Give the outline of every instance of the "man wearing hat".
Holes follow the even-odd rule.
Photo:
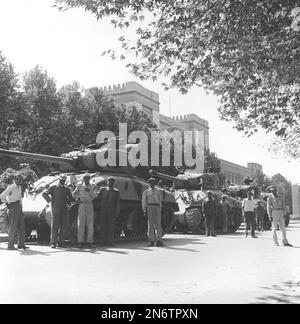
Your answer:
[[[8,218],[8,250],[17,250],[14,246],[16,238],[18,237],[18,249],[22,249],[24,250],[28,248],[25,245],[25,232],[24,215],[22,209],[22,189],[21,185],[22,185],[23,178],[21,174],[15,174],[14,177],[14,183],[9,186],[0,196],[0,200],[6,204],[8,211],[7,210]]]
[[[269,217],[269,218],[272,223],[273,236],[274,244],[277,246],[279,246],[277,234],[277,229],[278,223],[281,231],[282,231],[283,241],[283,245],[289,247],[293,246],[288,242],[286,232],[284,216],[286,209],[286,207],[284,197],[278,196],[278,192],[276,187],[271,187],[270,190],[272,194],[273,195],[269,197],[267,201],[267,210]]]
[[[218,207],[217,209],[217,204],[213,196],[211,191],[207,191],[207,197],[204,201],[202,208],[202,212],[205,219],[206,235],[207,237],[211,236],[214,237],[216,236],[214,230],[215,223],[215,219],[217,215]]]
[[[115,221],[120,215],[120,193],[118,189],[114,188],[115,180],[112,176],[107,179],[108,186],[105,188],[101,188],[99,192],[99,198],[101,201],[101,209],[100,222],[101,226],[100,233],[100,238],[101,244],[108,246],[112,246],[114,238],[114,227]]]
[[[77,234],[78,242],[80,247],[84,247],[84,243],[87,241],[88,245],[92,247],[94,240],[94,213],[93,200],[98,197],[97,190],[97,186],[90,184],[91,175],[87,173],[83,175],[83,179],[82,183],[77,186],[73,193],[73,198],[74,196],[75,201],[79,203],[78,216],[78,236]],[[85,239],[85,231],[87,227],[87,240]]]
[[[156,178],[149,178],[149,188],[143,193],[142,200],[142,206],[145,216],[148,217],[148,230],[149,246],[152,247],[155,245],[155,240],[157,246],[160,247],[164,245],[162,241],[161,213],[162,209],[162,200],[161,191],[155,187],[156,182]]]
[[[65,241],[66,228],[68,223],[68,212],[67,205],[74,201],[71,191],[65,184],[67,179],[66,175],[60,175],[59,180],[59,184],[51,187],[42,194],[47,203],[51,203],[52,208],[51,231],[51,247],[55,249],[58,243],[62,248]],[[58,235],[59,237],[59,243],[58,240]]]

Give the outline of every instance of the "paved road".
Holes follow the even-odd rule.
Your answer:
[[[0,303],[91,303],[95,304],[110,303],[143,303],[147,304],[164,303],[300,303],[300,222],[293,222],[288,230],[289,239],[295,246],[294,248],[276,247],[272,244],[271,232],[260,234],[257,240],[251,238],[245,239],[242,232],[232,235],[209,238],[198,236],[173,234],[165,237],[166,248],[146,248],[144,242],[121,243],[112,248],[89,251],[80,251],[76,249],[62,249],[52,250],[46,246],[30,245],[31,249],[25,252],[6,251],[6,243],[0,243]]]

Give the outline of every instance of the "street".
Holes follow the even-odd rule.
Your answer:
[[[215,238],[182,234],[170,234],[163,239],[167,246],[163,248],[146,248],[147,242],[134,242],[118,243],[112,248],[103,248],[82,251],[75,248],[51,250],[49,246],[39,246],[35,243],[29,244],[30,250],[23,252],[6,250],[6,243],[0,243],[0,258],[1,262],[0,277],[0,303],[44,303],[141,304],[159,304],[178,303],[182,304],[223,303],[300,303],[300,222],[293,221],[288,229],[288,237],[294,248],[275,247],[272,240],[272,235],[270,231],[260,234],[258,239],[245,238],[242,230],[235,234],[219,236]]]

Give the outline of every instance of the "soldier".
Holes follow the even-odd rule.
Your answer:
[[[228,233],[229,217],[231,210],[231,206],[229,202],[228,203],[227,198],[224,194],[222,197],[222,201],[220,203],[220,211],[222,216],[223,232],[224,233]]]
[[[256,204],[254,198],[253,200],[253,195],[251,191],[250,190],[247,194],[247,198],[243,200],[242,205],[243,214],[245,219],[246,227],[245,232],[245,236],[247,239],[249,230],[251,227],[251,234],[252,238],[257,238],[255,235],[255,216]]]
[[[274,242],[276,246],[279,246],[277,235],[277,232],[276,234],[278,223],[281,231],[282,231],[283,241],[283,245],[287,247],[292,247],[292,245],[288,243],[286,232],[284,216],[286,208],[284,197],[280,197],[278,194],[277,189],[276,187],[272,187],[270,190],[272,194],[273,195],[269,197],[267,201],[267,210],[269,217],[270,221],[272,222],[273,238]]]
[[[93,246],[94,240],[94,234],[93,236],[94,228],[94,213],[93,200],[98,197],[97,190],[97,186],[90,184],[90,178],[91,180],[90,174],[86,173],[83,177],[83,182],[77,186],[72,195],[79,204],[78,217],[78,239],[79,247],[83,248],[85,241],[85,230],[87,227],[87,242],[90,248]]]
[[[105,188],[101,188],[99,194],[99,198],[101,201],[101,217],[100,221],[101,225],[100,234],[100,239],[102,244],[108,246],[112,246],[114,238],[114,225],[115,221],[120,215],[120,192],[114,187],[115,183],[115,179],[112,177],[108,177],[108,186]]]
[[[260,231],[264,232],[264,208],[260,200],[259,202],[258,200],[256,208],[257,220],[257,229]]]
[[[218,212],[217,204],[213,196],[211,191],[207,191],[207,197],[204,201],[202,209],[203,215],[205,219],[206,235],[207,237],[212,236],[212,237],[216,237],[214,230],[216,215],[217,217],[217,210]]]
[[[65,241],[66,228],[68,223],[68,212],[67,205],[74,201],[70,188],[65,185],[67,178],[65,175],[60,175],[59,180],[59,184],[51,187],[42,194],[44,198],[49,204],[51,201],[52,208],[51,231],[51,246],[54,250],[57,246],[58,242],[58,231],[59,233],[59,246],[63,248]]]
[[[1,201],[6,204],[8,209],[8,250],[17,250],[14,246],[17,237],[18,235],[18,249],[26,250],[25,249],[29,248],[25,246],[25,232],[24,215],[22,209],[22,190],[21,185],[23,181],[23,178],[21,174],[16,174],[14,178],[14,183],[9,186],[0,196]]]
[[[161,191],[156,188],[155,189],[156,179],[150,177],[149,182],[149,188],[143,194],[142,201],[142,205],[145,217],[149,218],[148,219],[148,229],[149,247],[153,247],[155,244],[155,240],[157,246],[160,247],[164,246],[162,239],[161,215],[162,207],[162,202]]]

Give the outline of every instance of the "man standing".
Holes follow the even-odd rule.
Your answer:
[[[227,198],[224,194],[222,197],[222,201],[220,203],[220,211],[222,216],[223,232],[224,234],[228,233],[229,217],[231,210],[231,206],[229,202],[228,203]]]
[[[114,187],[115,183],[115,179],[113,177],[109,177],[107,181],[108,181],[108,186],[105,188],[101,188],[99,194],[99,198],[101,201],[101,220],[100,239],[102,244],[108,246],[112,246],[114,238],[114,227],[115,221],[120,215],[120,192]]]
[[[9,186],[0,196],[1,201],[6,204],[8,209],[8,250],[17,250],[14,246],[17,237],[18,235],[18,249],[26,250],[25,249],[29,248],[25,246],[25,232],[24,215],[22,209],[22,189],[21,185],[22,185],[23,178],[21,174],[16,174],[14,178],[14,183]]]
[[[67,178],[65,175],[60,175],[59,180],[59,184],[51,187],[42,194],[44,198],[49,204],[51,201],[52,208],[51,231],[51,246],[54,250],[57,246],[58,240],[59,235],[59,246],[63,248],[65,241],[66,228],[68,223],[68,210],[67,205],[74,201],[74,199],[72,196],[70,188],[65,185]]]
[[[274,242],[276,246],[279,246],[277,235],[277,232],[276,234],[278,223],[281,231],[282,231],[283,241],[283,245],[287,247],[291,247],[293,246],[289,243],[287,239],[284,215],[286,208],[284,197],[280,197],[278,194],[277,189],[276,187],[272,187],[270,190],[272,194],[273,195],[269,197],[267,201],[267,210],[269,217],[270,221],[272,222],[273,238]]]
[[[97,196],[97,187],[89,183],[91,178],[88,173],[83,175],[83,182],[77,186],[72,195],[79,204],[78,215],[78,239],[79,247],[83,248],[86,241],[85,238],[85,230],[87,227],[87,242],[90,248],[92,247],[94,240],[94,212],[93,201]]]
[[[255,215],[256,203],[254,199],[253,200],[253,195],[251,191],[250,190],[247,194],[247,198],[243,200],[242,205],[243,214],[245,219],[246,227],[245,233],[246,239],[248,236],[248,232],[251,227],[251,234],[252,238],[257,238],[255,235]]]
[[[202,208],[203,215],[205,219],[206,236],[208,237],[210,236],[214,237],[216,236],[214,231],[215,221],[217,214],[218,209],[217,208],[217,204],[213,196],[211,191],[207,191],[207,197],[204,201]]]
[[[156,179],[150,177],[149,182],[149,188],[143,193],[142,200],[142,206],[144,214],[148,219],[148,229],[149,247],[153,247],[155,244],[155,240],[157,246],[160,247],[164,246],[162,239],[161,215],[162,207],[162,202],[161,191],[156,188],[155,189]]]
[[[259,202],[258,200],[256,209],[257,219],[257,229],[260,231],[264,232],[264,216],[265,210],[260,200]]]

